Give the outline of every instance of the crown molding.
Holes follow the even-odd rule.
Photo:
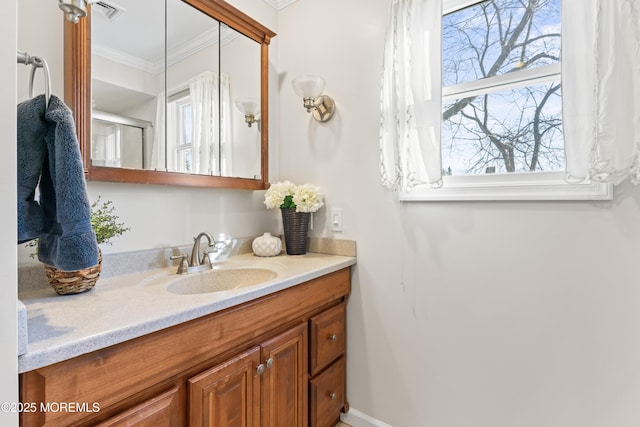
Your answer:
[[[92,47],[94,54],[101,56],[113,61],[153,74],[157,74],[163,72],[165,68],[165,64],[164,57],[159,57],[152,61],[143,60],[127,53],[94,43]],[[208,31],[180,46],[178,46],[168,52],[167,65],[170,66],[214,44],[218,43],[218,30],[215,28]],[[239,37],[239,33],[228,28],[224,28],[220,35],[221,44],[224,45]]]
[[[298,0],[264,0],[265,2],[273,7],[277,10],[281,10],[293,3],[297,1]]]

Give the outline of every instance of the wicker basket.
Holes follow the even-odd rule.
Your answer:
[[[94,266],[85,269],[74,271],[62,271],[49,265],[45,265],[45,273],[48,280],[58,295],[65,295],[76,294],[88,291],[94,287],[100,275],[102,262],[102,252],[99,250],[98,264]]]
[[[295,208],[281,208],[285,241],[286,253],[289,255],[301,255],[306,253],[307,249],[307,240],[309,223],[311,214],[308,212],[296,212]]]

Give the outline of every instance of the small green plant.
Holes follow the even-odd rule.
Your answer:
[[[99,197],[91,206],[91,224],[96,236],[97,244],[111,244],[111,239],[120,236],[131,229],[129,227],[125,227],[125,223],[119,222],[118,223],[119,217],[114,214],[115,208],[112,201],[108,200],[101,203],[101,198]]]
[[[91,204],[91,214],[90,221],[93,229],[96,235],[96,240],[98,244],[111,244],[112,239],[121,235],[130,230],[130,227],[126,227],[123,222],[118,222],[119,218],[115,213],[115,208],[111,200],[102,202],[100,195],[97,200]],[[34,247],[35,251],[29,255],[33,258],[37,257],[38,243],[38,239],[26,242],[25,247]]]

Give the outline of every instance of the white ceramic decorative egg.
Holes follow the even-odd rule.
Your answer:
[[[256,256],[265,257],[270,257],[278,255],[281,251],[282,247],[282,243],[280,238],[273,236],[269,233],[264,233],[263,235],[254,239],[252,243],[252,248],[253,252]]]

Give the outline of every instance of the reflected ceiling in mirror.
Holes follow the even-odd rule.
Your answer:
[[[114,15],[103,14],[103,6],[94,5],[84,30],[81,25],[65,27],[65,61],[77,74],[70,77],[66,66],[65,75],[74,90],[65,92],[65,98],[74,111],[88,179],[99,180],[258,189],[267,186],[267,85],[268,43],[275,34],[221,0],[166,0],[166,27],[163,7],[158,7],[157,0],[119,0]],[[68,54],[75,44],[90,56],[92,66],[82,70],[83,56]],[[247,99],[255,100],[258,109],[250,115],[239,107],[247,104]],[[94,112],[94,126],[90,127],[87,112],[81,114],[85,105],[91,105]],[[91,99],[81,81],[82,75],[91,85]],[[104,117],[114,118],[111,124]]]

